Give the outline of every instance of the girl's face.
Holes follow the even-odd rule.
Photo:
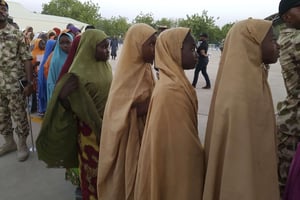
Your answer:
[[[156,33],[154,34],[146,40],[142,46],[142,55],[143,59],[146,63],[150,63],[152,64],[154,60],[155,50],[155,45],[157,37]]]
[[[97,44],[96,45],[95,59],[98,61],[101,61],[106,62],[109,58],[109,40],[107,39],[105,39],[103,40]]]
[[[44,50],[45,50],[45,46],[46,44],[45,40],[42,39],[40,40],[38,46],[39,44],[39,49]]]
[[[271,27],[264,39],[261,45],[262,55],[262,59],[264,64],[271,64],[277,62],[277,60],[279,56],[279,51],[280,47],[278,43],[277,43],[273,32],[273,28]]]
[[[196,44],[194,39],[190,33],[188,33],[184,41],[183,40],[183,45],[181,50],[182,64],[182,68],[185,69],[194,69],[197,62]]]
[[[67,35],[62,35],[60,38],[59,42],[60,48],[61,48],[63,52],[68,53],[69,53],[69,50],[70,52],[72,42],[71,41]]]
[[[33,32],[33,28],[32,27],[28,27],[27,32]]]

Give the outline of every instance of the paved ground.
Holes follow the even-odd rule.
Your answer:
[[[25,162],[18,162],[16,159],[16,153],[14,152],[0,158],[0,200],[54,200],[71,200],[75,199],[74,195],[75,187],[68,182],[64,180],[64,169],[47,169],[45,164],[37,159],[37,155],[35,152],[31,152],[29,159]],[[197,91],[199,106],[198,116],[199,126],[199,133],[201,141],[204,142],[204,137],[208,112],[213,89],[207,90],[200,89],[205,85],[204,78],[200,75],[198,84],[196,89]],[[274,105],[275,107],[277,102],[285,97],[285,92],[279,64],[271,65],[269,76],[269,81],[273,95]],[[208,67],[208,71],[213,87],[218,67],[220,52],[211,50],[210,53],[211,55]],[[33,115],[32,120],[33,134],[35,140],[39,131],[41,120]],[[188,78],[192,81],[194,70],[186,71]],[[116,61],[111,61],[114,70]],[[3,138],[0,136],[0,144],[3,144]],[[27,143],[31,146],[30,136]]]

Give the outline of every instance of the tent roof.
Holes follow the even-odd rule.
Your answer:
[[[26,9],[22,4],[15,2],[11,1],[7,1],[7,2],[9,6],[9,14],[13,19],[14,22],[18,24],[21,30],[22,30],[29,26],[33,27],[34,32],[39,32],[46,31],[46,32],[54,28],[55,27],[57,27],[61,29],[65,29],[67,24],[70,23],[74,24],[77,27],[81,29],[88,24],[73,19],[71,18],[63,17],[51,15],[47,15],[38,13],[34,13]]]

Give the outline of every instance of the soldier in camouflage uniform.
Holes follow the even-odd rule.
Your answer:
[[[278,111],[277,121],[278,129],[278,136],[279,142],[278,146],[279,166],[279,178],[280,186],[283,192],[285,183],[287,178],[290,165],[295,152],[297,148],[297,145],[300,140],[300,95],[300,31],[294,30],[296,29],[286,28],[281,31],[280,36],[278,42],[281,47],[280,59],[280,63],[282,67],[282,73],[287,93],[287,98],[283,101],[278,103],[277,107]]]
[[[280,46],[280,56],[279,60],[282,68],[282,73],[287,93],[287,98],[283,101],[278,103],[277,108],[278,148],[278,168],[279,182],[281,197],[283,196],[291,162],[295,153],[297,146],[300,141],[300,29],[300,18],[298,20],[296,16],[300,16],[300,0],[281,0],[279,7],[279,14],[284,23],[283,27],[280,32],[278,43]]]
[[[8,16],[8,5],[4,0],[0,0],[0,78],[0,134],[4,136],[5,142],[0,148],[0,156],[12,151],[18,150],[17,153],[17,157],[19,161],[23,161],[27,159],[29,155],[29,151],[26,143],[26,139],[29,134],[29,126],[26,113],[26,105],[25,96],[29,96],[33,92],[32,81],[32,76],[31,55],[24,41],[24,36],[22,32],[11,25],[7,22]],[[18,137],[18,147],[15,142],[13,135],[12,118],[12,117],[16,125],[15,132]],[[26,80],[28,84],[24,88],[22,93],[21,87],[19,81],[22,78]]]

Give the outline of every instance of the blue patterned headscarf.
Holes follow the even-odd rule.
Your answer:
[[[47,81],[47,99],[49,102],[49,98],[50,99],[59,75],[63,65],[64,65],[66,59],[68,54],[61,49],[59,42],[62,36],[68,36],[68,38],[72,41],[73,41],[73,37],[71,34],[67,33],[62,33],[58,38],[53,54],[50,64]]]
[[[45,76],[44,75],[44,65],[46,62],[49,56],[52,52],[56,42],[56,40],[55,40],[49,39],[46,44],[45,51],[42,62],[41,61],[38,73],[38,112],[40,113],[44,113],[46,112],[47,102],[47,80]]]

